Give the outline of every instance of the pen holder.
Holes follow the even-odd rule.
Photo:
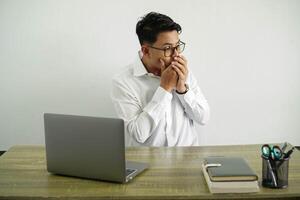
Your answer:
[[[278,160],[274,160],[266,158],[267,157],[262,156],[262,186],[272,188],[287,188],[288,186],[288,180],[289,162],[289,158],[282,159]]]

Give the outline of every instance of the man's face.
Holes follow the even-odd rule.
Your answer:
[[[161,66],[160,58],[161,59],[165,62],[166,67],[169,66],[174,59],[174,57],[179,55],[177,51],[175,50],[171,56],[167,57],[166,58],[164,51],[162,50],[155,49],[148,46],[147,48],[149,53],[145,56],[148,56],[149,60],[150,63],[152,67],[158,69],[156,70],[160,70]],[[151,45],[153,47],[161,49],[166,49],[172,47],[176,47],[179,43],[179,36],[178,32],[175,30],[173,31],[163,32],[158,34],[156,42]]]

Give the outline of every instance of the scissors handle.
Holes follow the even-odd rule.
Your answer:
[[[273,147],[267,144],[266,144],[262,146],[261,151],[262,149],[262,154],[263,156],[273,160],[278,160],[282,158],[283,154],[282,149],[278,146],[277,145],[273,146]]]
[[[277,146],[273,146],[272,151],[274,155],[274,159],[277,160],[281,159],[283,154],[282,150],[279,146],[275,145]]]
[[[267,144],[266,144],[261,147],[262,155],[266,157],[270,158],[271,154],[271,147]]]

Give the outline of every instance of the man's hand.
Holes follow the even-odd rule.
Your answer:
[[[184,92],[186,91],[186,87],[185,85],[188,73],[187,62],[186,58],[183,55],[179,55],[179,56],[174,57],[174,61],[172,61],[171,65],[174,70],[178,74],[178,78],[179,77],[177,82],[176,89],[179,92]]]
[[[178,76],[176,72],[170,65],[166,67],[164,62],[161,58],[160,60],[161,64],[161,75],[160,86],[166,90],[166,91],[170,92],[176,87],[178,80]]]

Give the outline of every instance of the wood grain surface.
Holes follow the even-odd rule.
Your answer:
[[[300,152],[296,150],[291,156],[289,170],[289,185],[287,189],[270,189],[260,187],[260,193],[244,194],[210,194],[204,178],[200,166],[204,157],[209,156],[241,156],[245,158],[253,169],[258,174],[261,185],[261,168],[262,163],[260,155],[260,149],[261,145],[251,145],[188,147],[134,147],[126,149],[126,156],[127,160],[146,162],[150,164],[150,168],[138,176],[130,182],[126,184],[121,184],[53,175],[47,172],[46,168],[45,151],[44,146],[15,146],[11,148],[4,154],[0,158],[0,199],[110,199],[214,199],[300,199]]]

